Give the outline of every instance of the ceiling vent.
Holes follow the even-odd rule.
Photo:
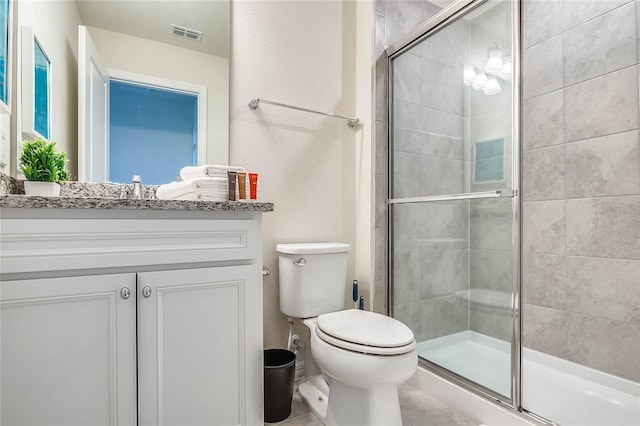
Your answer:
[[[191,29],[174,24],[170,24],[171,29],[171,33],[175,36],[184,38],[196,41],[200,41],[202,37],[202,31]]]

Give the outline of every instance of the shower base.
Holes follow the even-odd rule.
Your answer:
[[[522,349],[522,388],[523,405],[525,409],[564,426],[603,426],[636,426],[640,424],[640,384],[527,348]],[[509,395],[510,383],[510,344],[506,342],[472,331],[466,331],[422,342],[417,347],[419,356],[504,395]]]

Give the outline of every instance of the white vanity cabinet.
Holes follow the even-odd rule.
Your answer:
[[[0,230],[0,329],[1,335],[0,424],[71,425],[262,425],[262,333],[261,212],[206,212],[3,209]]]
[[[105,425],[114,424],[129,425],[136,423],[136,314],[135,301],[122,299],[120,292],[123,287],[135,292],[136,278],[135,273],[108,275],[2,281],[0,289],[0,425]]]

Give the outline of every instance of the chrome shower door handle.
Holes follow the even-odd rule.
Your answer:
[[[304,258],[300,258],[292,263],[297,266],[302,266],[306,265],[306,259]]]
[[[143,286],[142,293],[143,297],[148,298],[150,297],[152,292],[151,287],[147,286],[145,286],[144,288]]]

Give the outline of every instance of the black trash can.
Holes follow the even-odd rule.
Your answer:
[[[295,374],[295,362],[296,356],[293,352],[282,349],[268,349],[264,351],[264,421],[271,423],[278,422],[283,420],[290,416],[294,386]]]

